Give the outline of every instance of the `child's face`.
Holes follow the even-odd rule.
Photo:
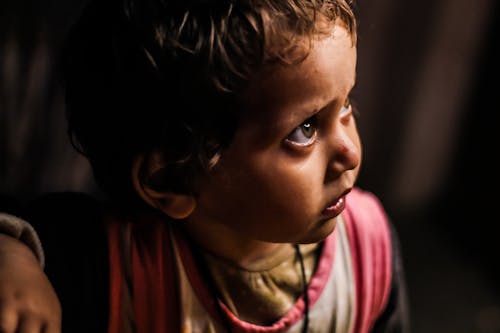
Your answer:
[[[294,66],[275,66],[272,70],[261,73],[245,93],[244,100],[247,115],[240,126],[230,147],[225,151],[211,173],[202,181],[196,208],[189,220],[220,236],[224,233],[236,240],[255,240],[269,242],[295,242],[299,243],[316,242],[324,238],[334,230],[337,217],[344,207],[344,196],[354,185],[361,159],[361,147],[356,125],[348,99],[348,95],[355,82],[356,49],[348,32],[340,25],[335,25],[332,35],[314,42],[309,55],[304,62]]]

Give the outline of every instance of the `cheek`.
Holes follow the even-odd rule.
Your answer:
[[[320,172],[315,172],[313,163],[302,164],[284,163],[276,156],[272,159],[265,158],[252,160],[242,164],[226,173],[226,179],[220,182],[221,186],[221,194],[228,199],[227,204],[231,203],[229,209],[233,209],[236,205],[247,216],[260,216],[259,218],[277,219],[285,216],[297,214],[297,211],[306,211],[313,205],[314,197],[312,193],[320,194],[318,186],[321,182]]]
[[[226,163],[222,164],[220,169],[210,179],[210,186],[205,186],[199,201],[201,214],[210,221],[224,224],[241,233],[254,238],[269,241],[291,241],[297,239],[298,235],[305,235],[317,222],[325,201],[324,195],[322,162],[315,158],[309,158],[301,162],[270,153],[266,155],[252,154],[253,158],[239,159],[239,163],[230,165]]]
[[[277,211],[283,211],[287,214],[306,214],[312,210],[316,210],[318,205],[322,201],[324,170],[320,167],[325,164],[314,156],[309,156],[307,159],[301,160],[294,159],[279,152],[268,156],[264,156],[252,164],[249,173],[249,186],[259,186],[262,197],[274,206]]]

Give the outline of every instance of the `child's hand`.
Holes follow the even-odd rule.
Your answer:
[[[0,234],[0,333],[59,333],[61,329],[61,306],[53,288],[33,253],[28,247],[19,241],[6,235]]]

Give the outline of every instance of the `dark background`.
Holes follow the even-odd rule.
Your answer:
[[[499,171],[498,158],[500,97],[495,88],[499,88],[500,2],[493,0],[440,0],[434,1],[358,0],[355,7],[359,17],[359,40],[358,84],[352,96],[360,110],[359,126],[364,145],[364,162],[358,184],[380,196],[400,235],[409,291],[413,332],[478,333],[500,332],[500,272],[498,199]],[[0,5],[0,194],[23,200],[43,192],[67,190],[77,190],[96,193],[90,170],[85,160],[73,151],[66,136],[61,88],[56,77],[58,52],[69,28],[85,4],[87,0],[1,0]]]

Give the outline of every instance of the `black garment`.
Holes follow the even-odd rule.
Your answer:
[[[85,194],[73,193],[56,193],[43,196],[37,199],[28,206],[23,216],[36,230],[41,240],[44,249],[46,261],[45,271],[55,290],[60,300],[62,308],[62,333],[107,333],[107,328],[109,305],[109,285],[107,241],[103,220],[103,207],[101,203]]]
[[[401,256],[401,248],[397,234],[393,224],[389,223],[391,233],[392,255],[392,276],[391,289],[387,305],[383,313],[376,322],[372,330],[373,333],[409,333],[410,329],[407,293],[403,266]]]

